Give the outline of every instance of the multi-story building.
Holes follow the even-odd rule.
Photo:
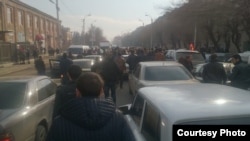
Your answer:
[[[3,61],[10,60],[16,51],[17,46],[21,46],[25,48],[29,47],[31,50],[35,48],[40,50],[44,49],[45,50],[51,47],[55,48],[60,47],[60,40],[59,35],[60,25],[61,25],[60,21],[50,15],[47,14],[20,1],[16,0],[0,0],[0,64],[2,60]]]

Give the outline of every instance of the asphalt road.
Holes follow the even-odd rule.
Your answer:
[[[132,103],[133,99],[133,96],[129,94],[128,86],[128,82],[126,81],[124,81],[123,87],[122,89],[118,87],[117,87],[116,91],[117,95],[117,106],[125,105],[128,104]],[[21,71],[10,73],[12,74],[8,74],[8,76],[16,76],[33,75],[37,75],[37,73],[34,66],[33,65],[29,65],[31,66],[26,69]],[[52,79],[59,85],[60,85],[60,79]],[[46,65],[47,69],[46,68],[46,73],[49,74],[49,70],[48,65]]]

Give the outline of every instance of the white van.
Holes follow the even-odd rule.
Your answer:
[[[87,45],[70,45],[67,51],[68,53],[71,52],[71,54],[75,57],[80,54],[83,54],[85,49],[86,50],[90,49],[91,48]]]

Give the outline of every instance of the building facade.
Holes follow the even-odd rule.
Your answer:
[[[40,51],[46,51],[50,47],[55,48],[60,47],[60,43],[59,32],[61,23],[55,18],[43,12],[24,3],[17,0],[0,0],[0,57],[1,61],[11,59],[15,51],[17,46],[22,46],[31,49],[37,48]]]

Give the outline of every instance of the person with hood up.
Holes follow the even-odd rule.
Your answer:
[[[55,118],[48,133],[47,141],[134,141],[135,137],[132,132],[122,114],[117,110],[115,105],[112,100],[108,98],[104,99],[103,88],[104,83],[101,77],[97,73],[91,72],[82,74],[77,81],[76,86],[76,97],[78,98],[73,99],[64,105],[63,106],[60,111],[60,116]]]

